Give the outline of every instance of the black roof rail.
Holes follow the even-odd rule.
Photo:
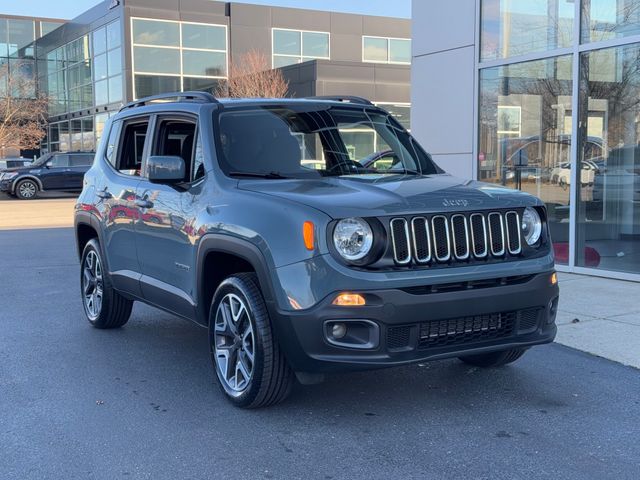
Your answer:
[[[343,102],[350,103],[366,105],[375,105],[371,101],[362,97],[354,96],[350,96],[318,96],[306,97],[307,99],[312,100],[322,100]]]
[[[213,95],[207,92],[199,91],[188,91],[186,92],[176,92],[159,94],[142,98],[126,104],[118,111],[122,111],[131,108],[143,106],[150,102],[161,101],[190,102],[215,103],[220,103]]]

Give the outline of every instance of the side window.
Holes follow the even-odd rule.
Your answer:
[[[193,182],[205,176],[204,153],[200,134],[197,134],[197,139],[194,154],[193,166],[191,176]]]
[[[140,175],[142,160],[148,127],[148,119],[133,121],[123,125],[121,139],[116,156],[116,168],[119,172],[127,175],[138,176]]]
[[[116,155],[117,145],[121,124],[120,120],[112,123],[111,127],[107,141],[105,152],[105,157],[108,162],[116,169]]]
[[[70,166],[89,166],[92,164],[93,160],[93,156],[87,155],[74,155],[70,156]]]
[[[47,163],[47,165],[51,168],[57,168],[68,167],[69,165],[69,156],[67,155],[63,155],[59,154],[61,155],[54,155]]]
[[[182,158],[185,163],[185,176],[184,181],[189,183],[196,174],[194,156],[194,144],[196,129],[196,123],[185,120],[176,120],[172,119],[159,122],[159,131],[158,140],[156,146],[155,155],[168,156],[177,156]]]

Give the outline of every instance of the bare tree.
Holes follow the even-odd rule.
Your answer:
[[[285,97],[288,91],[288,83],[280,70],[272,69],[269,61],[265,54],[255,49],[241,55],[237,60],[232,61],[229,70],[228,80],[219,86],[215,91],[215,95],[220,97],[277,98]]]
[[[10,70],[8,64],[0,66],[0,148],[29,149],[38,147],[40,142],[44,138],[48,106],[47,98],[43,95],[37,93],[36,86],[36,80],[29,68],[30,64],[12,64]]]

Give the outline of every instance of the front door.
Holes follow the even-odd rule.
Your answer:
[[[74,191],[80,191],[82,187],[84,176],[92,164],[94,157],[92,154],[78,154],[76,155],[69,155],[69,167],[66,173],[65,184],[65,190]]]
[[[185,165],[185,179],[179,186],[151,183],[143,176],[138,186],[136,195],[140,204],[140,212],[136,226],[138,256],[142,268],[141,287],[145,298],[159,306],[170,310],[188,318],[193,318],[194,314],[193,298],[195,293],[192,286],[195,270],[192,264],[194,248],[190,236],[189,226],[193,224],[193,219],[187,217],[183,204],[188,196],[192,185],[192,171],[196,130],[196,119],[191,117],[171,116],[156,119],[150,155],[177,156],[183,158]]]
[[[57,190],[64,189],[66,177],[70,169],[69,164],[69,155],[65,154],[54,154],[44,165],[39,175],[44,190]]]
[[[103,235],[104,250],[110,274],[115,287],[139,296],[141,293],[139,280],[141,275],[141,270],[137,255],[135,227],[141,212],[136,192],[140,181],[140,171],[145,150],[149,120],[148,116],[120,121],[115,121],[110,127],[104,152],[105,159],[108,164],[103,174],[96,182],[97,207],[101,214]]]

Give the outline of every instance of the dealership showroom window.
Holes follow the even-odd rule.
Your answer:
[[[572,0],[482,0],[480,4],[481,18],[479,80],[478,179],[521,189],[541,197],[547,203],[550,226],[558,263],[578,269],[585,268],[637,277],[640,269],[640,0],[583,0],[578,4]]]

